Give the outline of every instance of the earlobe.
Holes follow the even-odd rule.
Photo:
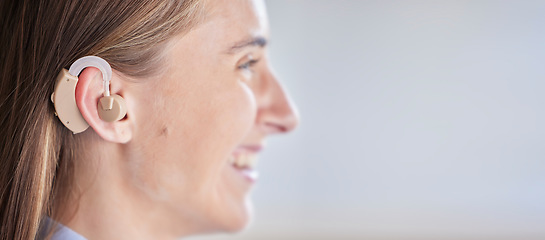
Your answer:
[[[87,67],[80,73],[75,91],[75,98],[78,109],[85,120],[94,131],[103,139],[111,142],[124,143],[128,142],[132,137],[132,133],[128,119],[119,120],[124,117],[127,111],[123,98],[115,94],[107,97],[103,97],[104,91],[101,71],[94,67]]]

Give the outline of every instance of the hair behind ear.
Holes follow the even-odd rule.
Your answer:
[[[15,239],[34,240],[44,215],[55,216],[65,200],[73,189],[70,185],[81,143],[81,137],[75,136],[56,119],[50,99],[57,74],[78,58],[88,55],[96,55],[105,59],[119,72],[135,78],[142,78],[159,73],[163,48],[168,39],[190,29],[200,14],[199,0],[136,0],[132,1],[114,0],[92,0],[70,1],[42,0],[0,0],[0,7],[0,239],[9,240]]]
[[[0,186],[2,193],[0,200],[1,204],[0,213],[2,217],[2,227],[1,231],[2,239],[34,239],[34,234],[38,229],[42,214],[46,212],[49,200],[51,188],[53,183],[53,178],[56,167],[56,161],[59,150],[58,143],[55,131],[54,119],[50,118],[48,119],[38,119],[43,120],[36,124],[25,129],[16,129],[24,132],[26,136],[33,136],[31,137],[22,137],[23,134],[11,134],[14,138],[12,143],[8,144],[1,143],[4,146],[12,146],[2,149],[2,159],[11,159],[16,158],[20,161],[14,162],[10,161],[6,162],[7,166],[2,166],[1,170],[2,186]],[[5,129],[6,125],[2,124],[3,133],[8,133],[14,130]],[[30,226],[21,227],[20,224],[30,224]],[[9,126],[13,124],[5,124]]]
[[[40,25],[45,17],[43,8],[53,13],[59,12],[62,6],[53,9],[47,8],[50,4],[45,1],[36,1],[34,5],[26,1],[5,0],[0,2],[0,58],[0,239],[6,240],[17,239],[34,240],[44,215],[54,215],[51,202],[60,205],[68,192],[61,189],[70,188],[70,182],[72,161],[61,161],[67,158],[73,158],[77,150],[74,138],[58,121],[54,115],[54,109],[48,98],[52,92],[54,77],[61,63],[53,60],[57,54],[50,49],[59,38],[48,36],[41,31],[48,28]]]

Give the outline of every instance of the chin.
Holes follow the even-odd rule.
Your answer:
[[[221,230],[222,232],[231,233],[237,233],[243,231],[248,228],[251,224],[253,220],[253,204],[249,198],[237,209],[233,209],[233,213],[220,224],[222,225]]]

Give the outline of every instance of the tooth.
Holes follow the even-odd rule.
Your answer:
[[[256,166],[257,158],[255,155],[251,155],[249,158],[248,165],[250,168],[254,168]]]
[[[250,154],[246,155],[246,166],[250,168],[251,168],[252,162],[252,156],[253,155]]]
[[[248,155],[246,153],[242,153],[244,154],[241,154],[241,163],[242,167],[244,167],[248,166]]]
[[[253,157],[252,158],[253,155],[251,154],[247,154],[246,157],[246,165],[249,169],[250,168],[252,167]]]
[[[244,159],[242,154],[239,154],[236,158],[235,165],[238,167],[243,167],[244,165]]]

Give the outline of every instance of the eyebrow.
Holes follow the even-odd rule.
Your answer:
[[[256,36],[258,37],[254,37],[236,43],[231,47],[228,49],[227,53],[230,54],[234,54],[238,52],[247,47],[255,46],[264,47],[267,45],[267,41],[264,37],[260,36]]]

